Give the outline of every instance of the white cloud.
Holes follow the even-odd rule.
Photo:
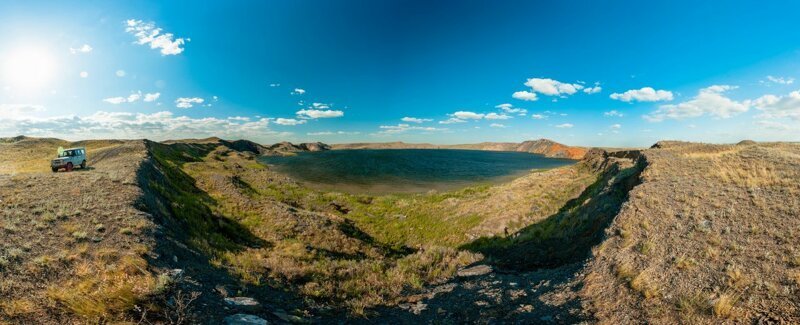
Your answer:
[[[411,117],[403,117],[401,120],[404,122],[417,123],[421,123],[433,121],[432,119],[428,119]]]
[[[329,109],[331,105],[325,103],[321,103],[316,102],[312,103],[312,107],[315,109]]]
[[[776,77],[769,75],[766,77],[768,81],[773,83],[785,85],[789,85],[794,83],[795,79],[790,77]]]
[[[309,109],[305,109],[296,112],[297,115],[302,118],[309,118],[313,119],[322,118],[335,118],[343,116],[345,112],[338,110],[327,110]]]
[[[147,102],[152,102],[156,100],[160,97],[160,93],[156,92],[157,93],[146,93],[144,96],[144,101]]]
[[[609,97],[612,99],[618,100],[626,102],[637,101],[645,102],[666,101],[673,99],[673,93],[669,91],[663,90],[656,90],[651,87],[644,87],[640,89],[632,89],[627,91],[623,93],[612,93]]]
[[[659,122],[668,119],[679,119],[699,117],[707,114],[717,118],[729,118],[735,115],[745,112],[749,109],[749,101],[738,102],[724,96],[723,93],[736,88],[728,85],[714,85],[706,88],[700,89],[698,95],[690,100],[677,104],[662,105],[655,111],[643,116],[646,120],[653,122]]]
[[[142,95],[141,91],[130,94],[127,98],[127,102],[134,102],[139,100],[140,98],[141,100]]]
[[[311,132],[306,134],[310,136],[331,135],[356,135],[360,134],[360,132],[356,132],[338,131],[323,131],[319,132]]]
[[[179,38],[175,38],[172,33],[162,33],[162,29],[157,27],[153,22],[144,22],[141,20],[130,19],[126,21],[126,32],[127,32],[135,36],[137,40],[136,43],[140,45],[149,45],[151,49],[159,49],[162,55],[176,55],[182,53],[184,50],[184,45],[190,39]]]
[[[531,118],[536,119],[546,119],[546,116],[542,114],[533,114],[532,113]]]
[[[120,96],[107,98],[103,99],[103,101],[112,104],[132,103],[137,101],[143,98],[145,102],[150,102],[154,101],[158,99],[161,93],[148,93],[143,95],[141,91],[135,91],[137,92],[132,92],[129,96],[125,97]]]
[[[464,123],[467,121],[457,118],[453,117],[449,118],[449,119],[437,122],[440,124],[451,124],[460,123]]]
[[[109,97],[111,98],[107,98],[103,99],[103,101],[111,104],[119,104],[124,103],[127,101],[125,97]]]
[[[494,123],[490,124],[490,127],[495,128],[506,128],[507,126],[503,124],[497,123]]]
[[[494,107],[501,110],[506,113],[513,114],[517,114],[521,116],[523,116],[527,114],[527,110],[526,109],[518,108],[513,107],[513,105],[508,103],[504,103],[496,106]]]
[[[88,72],[84,71],[81,71],[79,74],[80,77],[83,78],[87,78],[89,76]]]
[[[785,96],[765,95],[757,99],[752,101],[752,105],[763,113],[759,117],[768,118],[789,118],[796,121],[800,121],[800,91],[794,91]]]
[[[0,120],[3,117],[12,118],[16,118],[29,116],[33,113],[44,112],[45,110],[44,106],[40,105],[22,104],[0,104]]]
[[[181,108],[190,108],[194,106],[196,104],[201,104],[205,101],[203,98],[195,97],[189,98],[185,97],[181,97],[181,98],[176,99],[175,104],[176,102],[176,107]]]
[[[620,124],[614,124],[609,127],[612,129],[621,129],[622,125]]]
[[[531,78],[526,81],[525,85],[531,88],[534,93],[540,93],[549,96],[562,96],[571,95],[584,88],[584,86],[580,84],[575,84],[565,83],[555,80],[547,78]]]
[[[280,87],[280,83],[272,83],[268,86],[273,87]]]
[[[481,114],[469,111],[458,111],[454,113],[451,115],[457,118],[463,120],[472,119],[480,119],[484,118],[485,114]]]
[[[84,54],[89,53],[94,49],[89,45],[87,44],[83,44],[83,45],[77,48],[70,48],[69,50],[71,54]]]
[[[119,77],[124,77],[126,76],[126,72],[123,70],[117,70],[115,73],[116,76]]]
[[[307,91],[305,90],[300,88],[296,88],[289,94],[294,95],[301,95],[305,93]]]
[[[583,90],[584,93],[589,94],[594,94],[598,93],[602,91],[602,87],[598,86],[600,85],[596,85],[593,87],[588,87],[584,89]]]
[[[610,111],[604,112],[604,116],[609,117],[623,117],[624,115],[624,114],[616,110],[612,110]]]
[[[538,99],[537,95],[534,93],[526,91],[517,91],[512,94],[512,97],[516,99],[527,101],[537,101]]]
[[[5,114],[0,115],[0,136],[17,135],[22,134],[31,136],[56,137],[74,140],[80,139],[119,138],[125,139],[138,138],[146,138],[159,141],[168,139],[185,138],[197,138],[215,136],[226,138],[244,138],[259,141],[283,139],[292,134],[285,132],[276,132],[268,128],[269,119],[263,118],[253,121],[211,117],[197,118],[192,118],[185,116],[176,116],[170,112],[164,111],[151,114],[120,112],[109,112],[99,111],[91,115],[85,116],[63,116],[43,118],[21,117],[15,118]],[[0,104],[0,110],[4,109]]]
[[[502,114],[493,113],[489,113],[484,116],[485,119],[490,120],[502,120],[511,119],[512,117],[508,115]]]
[[[275,121],[276,124],[288,126],[292,126],[297,125],[304,124],[308,121],[304,120],[293,119],[281,118],[277,118]]]
[[[563,123],[565,124],[561,124],[554,126],[557,128],[570,128],[574,127],[574,125],[569,123]]]
[[[443,131],[448,130],[444,128],[426,127],[418,126],[414,126],[407,124],[402,123],[395,125],[383,125],[379,127],[382,131],[378,132],[378,134],[393,134],[404,133],[410,131],[419,131],[428,132],[439,131]]]

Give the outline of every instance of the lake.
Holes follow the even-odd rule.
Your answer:
[[[413,193],[427,192],[431,190],[446,191],[481,184],[495,184],[511,180],[527,173],[534,169],[547,169],[573,164],[573,160],[546,157],[531,153],[441,149],[396,149],[360,150],[335,150],[316,152],[302,152],[292,156],[260,156],[259,161],[268,165],[279,172],[286,174],[310,187],[322,190],[364,194]]]

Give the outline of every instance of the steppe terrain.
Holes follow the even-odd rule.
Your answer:
[[[139,140],[68,141],[21,137],[0,140],[0,225],[0,324],[139,323],[222,323],[234,315],[250,315],[275,323],[300,322],[456,323],[467,322],[643,323],[800,322],[800,219],[800,144],[743,142],[732,146],[660,141],[651,149],[622,151],[582,150],[579,164],[536,172],[497,186],[474,186],[451,192],[374,196],[314,191],[254,160],[258,155],[329,149],[325,144],[281,144],[265,146],[242,140],[205,139],[158,142]],[[48,163],[57,146],[87,146],[90,168],[67,173],[50,173]],[[487,150],[518,150],[577,158],[570,146],[537,146],[538,140],[525,145],[475,145]],[[332,148],[367,148],[363,143]]]

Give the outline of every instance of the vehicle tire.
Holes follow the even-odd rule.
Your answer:
[[[52,167],[51,168],[52,172],[55,173],[58,171],[58,168]]]
[[[73,170],[73,165],[70,161],[69,163],[67,163],[66,167],[66,171],[69,172]]]
[[[81,169],[86,169],[86,162],[84,159],[80,165]]]

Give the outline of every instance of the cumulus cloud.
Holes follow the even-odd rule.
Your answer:
[[[87,78],[89,76],[88,72],[84,71],[81,71],[79,74],[80,77],[83,78]]]
[[[497,108],[501,110],[506,113],[512,114],[516,114],[522,116],[523,116],[527,114],[527,110],[526,109],[518,108],[513,107],[513,105],[509,103],[503,103],[505,104],[500,104],[495,106],[495,108]]]
[[[493,113],[489,113],[484,116],[485,119],[490,120],[502,120],[511,119],[512,117],[508,115],[502,114]]]
[[[580,84],[565,83],[555,80],[547,78],[531,78],[526,81],[524,85],[530,87],[534,93],[538,93],[549,96],[560,96],[571,95],[584,88],[584,86]]]
[[[109,97],[102,100],[107,103],[116,105],[124,103],[132,103],[137,101],[142,98],[142,91],[137,91],[132,93],[126,97],[119,96],[115,97]],[[156,99],[160,94],[156,93]],[[147,94],[147,96],[151,96],[154,94]],[[148,101],[146,96],[144,101]]]
[[[602,113],[607,117],[623,117],[624,115],[624,114],[616,110],[613,110]]]
[[[89,45],[87,44],[83,44],[82,46],[75,48],[69,48],[70,53],[73,54],[84,54],[89,53],[94,49]]]
[[[176,102],[176,107],[181,108],[190,108],[197,104],[197,105],[201,104],[205,101],[203,98],[195,97],[182,97],[177,99],[176,98],[175,104]]]
[[[640,89],[633,89],[626,91],[623,93],[612,93],[609,97],[612,99],[627,102],[635,101],[646,102],[664,101],[668,101],[673,99],[673,93],[669,91],[663,90],[656,90],[651,87],[644,87]]]
[[[531,118],[536,119],[546,119],[546,116],[542,114],[533,114],[532,113]]]
[[[172,33],[162,33],[162,29],[157,27],[154,22],[144,22],[141,20],[130,19],[126,21],[126,31],[136,37],[136,43],[140,45],[149,45],[151,49],[159,49],[162,55],[176,55],[183,52],[185,43],[189,41],[189,39],[179,38],[175,38]]]
[[[124,77],[126,76],[126,72],[123,70],[117,70],[115,73],[116,76],[119,77]]]
[[[269,129],[269,119],[263,118],[252,121],[248,119],[235,119],[207,117],[203,118],[192,118],[185,116],[177,116],[170,112],[166,111],[149,114],[124,112],[109,112],[99,111],[91,115],[85,116],[64,116],[43,118],[23,117],[11,117],[5,114],[0,115],[0,132],[3,136],[24,134],[32,136],[53,137],[72,139],[121,138],[146,138],[154,140],[162,140],[178,138],[195,138],[217,136],[228,138],[245,138],[260,141],[283,138],[292,134],[285,132],[276,132]]]
[[[785,96],[765,95],[752,101],[754,107],[763,113],[759,117],[768,118],[789,118],[796,121],[800,121],[800,91],[794,91]]]
[[[160,97],[160,93],[156,92],[157,93],[148,93],[144,95],[144,101],[147,102],[151,102],[155,101]]]
[[[706,88],[700,89],[698,95],[690,100],[677,104],[662,105],[655,111],[643,116],[647,120],[653,122],[659,122],[668,119],[679,119],[699,117],[707,114],[717,118],[728,118],[747,111],[750,105],[749,101],[739,102],[724,96],[725,92],[736,88],[737,87],[726,85],[714,85]]]
[[[574,127],[574,125],[569,123],[565,123],[557,125],[554,127],[559,128],[570,128]]]
[[[293,119],[281,118],[277,118],[275,121],[276,124],[287,126],[292,126],[297,125],[304,124],[308,121],[304,120]]]
[[[404,117],[401,119],[403,122],[416,123],[420,123],[429,122],[433,120],[431,119],[427,119],[411,117]]]
[[[466,121],[455,117],[451,117],[451,118],[437,122],[440,124],[450,124],[461,123],[465,123]]]
[[[622,127],[621,124],[614,124],[609,127],[612,129],[620,129]]]
[[[301,118],[308,118],[312,119],[323,118],[333,118],[342,117],[344,114],[344,112],[339,110],[327,110],[309,109],[306,109],[295,112]]]
[[[323,131],[319,132],[311,132],[306,134],[310,136],[331,135],[356,135],[360,134],[360,132],[356,132],[338,131]]]
[[[273,87],[280,87],[281,84],[279,83],[272,83],[268,86]]]
[[[768,82],[774,83],[776,84],[789,85],[794,83],[795,79],[790,77],[777,77],[769,75],[766,78]],[[764,83],[764,81],[761,82]]]
[[[441,131],[448,130],[444,128],[427,127],[417,126],[413,126],[409,124],[402,123],[395,125],[383,125],[379,127],[382,130],[377,133],[380,134],[393,134],[404,133],[410,131],[422,131],[426,132]]]
[[[314,102],[313,104],[312,102],[312,107],[315,109],[329,109],[331,105],[330,104]]]
[[[463,120],[472,119],[482,119],[485,115],[486,114],[481,114],[469,111],[458,111],[454,113],[451,115],[457,118]]]
[[[296,88],[289,94],[296,95],[301,95],[305,93],[307,91],[305,90],[300,88]]]
[[[495,128],[506,128],[507,126],[503,124],[497,123],[494,123],[490,124],[490,127]]]
[[[534,93],[527,91],[517,91],[512,94],[512,98],[513,98],[526,101],[537,101],[538,99],[537,95]]]
[[[589,94],[594,94],[598,93],[602,91],[602,87],[596,84],[596,85],[592,87],[588,87],[584,89],[583,90],[584,93]]]

